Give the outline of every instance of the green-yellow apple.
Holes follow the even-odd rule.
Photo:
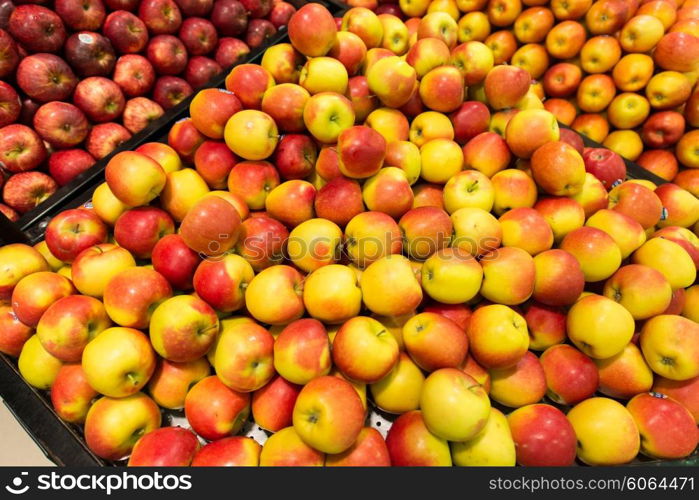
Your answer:
[[[450,62],[461,72],[465,85],[469,86],[481,83],[494,66],[494,58],[491,49],[481,42],[473,40],[459,45],[452,49],[450,56]]]
[[[461,148],[455,141],[445,138],[435,138],[423,144],[420,149],[421,161],[421,178],[428,182],[440,184],[444,184],[463,169],[464,163],[463,152]]]
[[[488,369],[499,369],[513,366],[526,354],[529,344],[529,339],[526,321],[522,316],[508,306],[497,304],[480,307],[472,314],[467,331],[469,341],[470,353],[480,365]]]
[[[226,385],[237,392],[251,392],[261,388],[271,380],[275,373],[273,359],[274,339],[268,330],[255,323],[249,322],[239,322],[222,332],[217,342],[214,367],[218,377]]]
[[[128,250],[119,246],[109,243],[103,243],[83,250],[72,263],[71,270],[72,280],[75,287],[81,294],[101,298],[104,294],[107,283],[122,270],[137,266],[135,260]]]
[[[599,229],[607,233],[615,242],[621,251],[622,259],[626,259],[630,255],[646,241],[646,234],[643,228],[638,222],[622,213],[612,210],[606,209],[602,209],[593,214],[587,221],[585,225]]]
[[[141,390],[146,384],[155,370],[156,358],[147,336],[141,332],[131,328],[115,327],[104,330],[87,345],[82,356],[82,367],[89,384],[97,391],[109,397],[120,398],[131,395]]]
[[[571,198],[565,197],[542,197],[537,202],[534,207],[544,218],[551,228],[553,232],[555,242],[560,242],[567,234],[573,230],[583,226],[585,222],[585,211],[580,203]]]
[[[347,98],[340,94],[329,92],[323,92],[310,97],[306,103],[303,112],[303,120],[307,129],[319,142],[329,144],[335,143],[342,132],[354,125],[355,115],[352,104]]]
[[[18,369],[24,380],[30,385],[39,389],[50,389],[54,382],[63,364],[64,363],[44,349],[37,335],[33,335],[24,342],[18,360]]]
[[[303,385],[318,377],[326,375],[330,372],[332,362],[331,361],[330,346],[327,331],[320,321],[313,319],[301,319],[291,323],[283,329],[276,339],[274,345],[274,367],[279,374],[291,383]]]
[[[400,253],[402,248],[402,235],[399,227],[393,218],[384,213],[368,211],[360,213],[351,219],[345,229],[345,248],[351,260],[361,268],[365,268],[374,262],[388,255]]]
[[[348,74],[344,65],[339,61],[331,57],[316,57],[308,60],[301,70],[298,83],[312,95],[324,92],[333,92],[341,94],[346,94],[348,83]]]
[[[275,325],[285,325],[301,317],[304,313],[303,292],[303,275],[293,267],[284,265],[277,265],[265,269],[255,276],[248,286],[246,293],[246,305],[251,315],[260,322]],[[269,301],[270,297],[274,297],[275,301]]]
[[[111,325],[109,318],[102,302],[94,298],[80,295],[70,295],[56,301],[44,312],[37,326],[37,337],[46,351],[62,361],[71,362],[79,361],[87,344]]]
[[[451,320],[439,314],[432,312],[423,312],[412,317],[403,325],[403,340],[406,350],[415,363],[426,371],[430,372],[442,368],[455,368],[461,366],[468,352],[469,342],[464,330]]]
[[[514,466],[516,462],[515,444],[509,427],[507,417],[497,409],[491,408],[485,427],[474,437],[468,441],[451,443],[451,454],[454,465],[459,466]]]
[[[161,423],[161,417],[160,410],[155,402],[143,393],[138,393],[122,398],[103,397],[93,404],[87,415],[84,430],[85,438],[88,448],[98,456],[107,460],[115,461],[123,459],[129,456],[136,442],[144,435],[160,427]]]
[[[636,264],[646,265],[662,273],[670,284],[673,290],[689,287],[695,282],[697,273],[696,268],[692,259],[685,249],[677,243],[660,237],[655,237],[650,239],[637,250],[632,256],[632,262]]]
[[[332,353],[334,365],[349,379],[371,384],[380,380],[392,370],[398,360],[399,352],[399,347],[397,342],[384,325],[372,318],[364,316],[357,316],[344,323],[338,331],[333,341],[333,348]]]
[[[210,192],[209,188],[205,180],[198,171],[191,168],[185,168],[174,172],[168,173],[166,183],[160,195],[160,201],[162,208],[168,212],[176,221],[181,222],[193,206],[203,197]]]
[[[621,250],[612,237],[600,229],[592,227],[582,227],[568,233],[560,244],[560,248],[572,254],[578,261],[587,282],[597,282],[608,278],[619,268],[622,259]]]
[[[430,432],[441,438],[451,441],[466,441],[473,438],[485,427],[490,411],[490,401],[486,392],[480,384],[461,370],[454,368],[442,368],[430,374],[425,380],[420,398],[420,406],[425,424]]]
[[[608,298],[600,295],[591,294],[580,299],[570,309],[567,318],[567,330],[569,339],[585,354],[596,359],[602,359],[609,358],[621,352],[630,341],[634,333],[635,326],[633,317],[623,306]]]
[[[638,429],[631,414],[619,403],[611,399],[599,397],[594,397],[577,404],[566,416],[574,429],[578,444],[577,449],[577,457],[588,465],[619,465],[627,463],[634,459],[639,452],[640,442]]]
[[[302,222],[290,232],[286,251],[289,258],[300,270],[307,272],[311,272],[336,262],[340,258],[342,238],[342,230],[334,223],[328,220],[320,218],[314,218]]]
[[[357,393],[350,383],[337,377],[331,376],[321,376],[307,383],[299,394],[294,407],[293,416],[293,426],[301,439],[307,444],[318,451],[335,454],[344,452],[354,444],[363,426],[365,413],[363,405]]]
[[[640,345],[644,356],[651,369],[660,376],[673,380],[686,380],[696,377],[699,373],[699,324],[681,316],[671,315],[666,314],[657,316],[647,321],[641,330]]]
[[[370,385],[370,389],[374,403],[383,411],[399,414],[418,409],[420,396],[425,377],[419,367],[415,364],[407,353],[401,352],[393,369],[382,379]]]
[[[386,107],[382,107],[373,110],[366,118],[365,124],[382,135],[388,144],[400,141],[407,141],[409,134],[409,123],[405,114],[398,110]],[[397,152],[400,159],[406,152],[399,150]],[[402,166],[395,163],[386,163],[390,166]],[[410,170],[414,170],[415,166],[411,166]]]
[[[368,309],[377,314],[391,316],[399,316],[409,313],[417,307],[423,299],[422,289],[415,275],[408,259],[400,255],[389,255],[377,260],[367,267],[363,273],[360,282],[364,302]]]
[[[224,136],[226,143],[231,150],[239,156],[247,160],[264,160],[272,154],[277,144],[279,137],[277,126],[273,118],[264,112],[252,109],[238,111],[228,121],[225,127]]]
[[[400,18],[392,14],[382,13],[377,16],[383,27],[382,47],[390,50],[398,56],[405,54],[408,49],[409,41],[409,33],[407,27]]]
[[[407,103],[413,95],[417,82],[417,77],[415,69],[402,58],[397,56],[392,55],[383,58],[374,63],[366,72],[367,79],[370,91],[379,98],[384,105],[393,108],[399,108]]]
[[[469,253],[461,248],[446,248],[438,251],[428,258],[423,265],[421,275],[421,283],[424,290],[432,299],[445,304],[457,304],[467,302],[474,298],[480,291],[483,278],[483,268]]]
[[[448,180],[444,187],[444,204],[446,211],[450,214],[461,208],[479,208],[488,212],[492,209],[494,202],[494,190],[490,179],[485,175],[477,170],[465,170],[459,172]]]
[[[219,321],[215,311],[204,300],[192,295],[179,295],[166,300],[157,306],[152,315],[149,330],[151,341],[156,352],[162,357],[171,361],[180,362],[193,361],[203,356],[210,348],[219,331]]]
[[[418,26],[417,35],[418,40],[432,37],[440,39],[445,42],[447,46],[451,49],[456,45],[457,39],[457,31],[458,29],[456,21],[446,12],[431,12],[424,16],[421,20]]]
[[[289,43],[281,43],[269,47],[264,53],[260,65],[269,72],[276,84],[282,84],[287,83],[294,84],[298,83],[301,68],[307,59]]]
[[[428,142],[437,139],[446,139],[450,140],[454,139],[454,128],[451,122],[447,116],[441,113],[434,111],[425,111],[416,116],[411,123],[409,133],[409,140],[417,146],[421,147]]]

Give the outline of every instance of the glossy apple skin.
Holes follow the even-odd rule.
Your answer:
[[[54,53],[59,52],[66,39],[66,31],[62,20],[56,13],[45,7],[27,4],[18,6],[12,13],[9,20],[9,31],[15,40],[32,52],[39,52]]]
[[[71,149],[67,150],[57,151],[51,154],[49,158],[49,171],[60,187],[68,184],[71,180],[94,165],[95,159],[91,154],[81,149]]]
[[[107,238],[107,230],[105,225],[93,212],[82,209],[71,209],[63,212],[51,220],[46,230],[46,242],[52,254],[64,262],[72,262],[80,252],[89,247],[105,242]]]
[[[264,429],[275,432],[292,425],[292,420],[293,408],[301,388],[301,386],[289,382],[280,376],[276,376],[267,384],[253,393],[252,398],[252,415],[255,423]]]
[[[230,203],[216,196],[209,196],[202,199],[193,206],[184,218],[180,227],[180,234],[187,245],[193,250],[201,255],[213,256],[221,255],[232,248],[238,240],[241,222],[240,215]]]
[[[59,371],[51,388],[51,402],[59,417],[68,422],[79,424],[84,423],[86,417],[89,409],[93,401],[99,394],[90,386],[80,363],[64,364]]]
[[[2,133],[0,136],[0,154],[2,158],[4,168],[11,173],[16,173],[28,171],[36,169],[40,164],[44,162],[47,156],[47,150],[40,136],[32,129],[24,125],[18,124],[11,124],[1,129]]]
[[[190,465],[200,446],[197,436],[190,430],[178,427],[164,427],[150,432],[141,437],[135,444],[128,462],[128,466],[159,467],[176,466],[185,467]]]
[[[201,448],[194,458],[191,465],[207,467],[218,466],[218,467],[225,466],[233,467],[238,466],[258,466],[261,449],[261,446],[254,440],[247,437],[237,436],[233,436],[212,441]]]
[[[116,51],[122,54],[129,54],[142,52],[145,48],[148,41],[148,35],[147,28],[144,22],[134,14],[123,10],[110,13],[105,20],[103,28],[103,32],[113,45]]]
[[[437,437],[428,430],[424,422],[421,412],[416,410],[403,414],[394,421],[387,435],[386,442],[392,466],[451,466],[452,462],[447,441]]]
[[[239,431],[250,414],[250,393],[239,393],[227,387],[215,376],[210,376],[200,381],[190,389],[185,400],[185,414],[195,432],[206,439],[213,440],[224,438]]]
[[[0,352],[13,357],[18,357],[24,344],[34,333],[34,329],[20,322],[10,306],[0,305]]]
[[[576,436],[572,426],[563,413],[555,407],[544,404],[535,404],[520,408],[508,416],[508,421],[516,447],[518,464],[526,466],[571,466],[575,460],[576,454]]]

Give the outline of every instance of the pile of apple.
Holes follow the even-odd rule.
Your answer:
[[[58,416],[83,427],[86,443],[100,458],[142,465],[571,465],[577,459],[591,465],[625,464],[642,455],[666,460],[694,453],[699,437],[699,285],[695,284],[699,259],[699,199],[677,185],[623,180],[618,163],[594,155],[584,159],[581,137],[561,128],[531,88],[530,74],[516,66],[493,66],[492,51],[482,43],[457,45],[456,31],[445,30],[441,11],[425,15],[417,27],[417,41],[408,51],[408,28],[398,17],[353,7],[342,18],[340,31],[328,10],[310,3],[290,17],[289,42],[269,47],[260,63],[235,66],[222,89],[200,90],[190,105],[190,117],[172,126],[166,143],[151,143],[112,158],[89,206],[64,211],[49,222],[43,241],[34,247],[17,244],[0,247],[0,352],[18,357],[19,372],[31,386],[48,390]],[[515,109],[501,135],[488,130],[497,119],[483,102],[464,101],[464,85],[480,85],[492,110]],[[161,408],[184,411],[189,428],[161,427]],[[386,437],[366,424],[368,411],[394,415]],[[251,420],[269,434],[263,444],[241,434]]]
[[[12,220],[35,207],[64,185],[188,96],[197,88],[204,86],[213,76],[238,63],[254,48],[264,44],[295,13],[294,5],[280,0],[91,0],[55,0],[49,9],[48,1],[24,2],[16,8],[10,0],[4,0],[0,5],[0,186],[2,193],[0,212]]]

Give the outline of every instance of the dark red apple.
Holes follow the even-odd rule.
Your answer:
[[[78,81],[70,67],[63,59],[53,54],[42,53],[32,55],[22,59],[17,69],[17,83],[23,92],[36,101],[45,102],[68,99],[76,86]]]
[[[141,96],[149,92],[153,86],[156,78],[154,69],[150,61],[141,55],[133,54],[127,54],[119,58],[116,63],[113,79],[125,94],[130,97],[136,97]]]
[[[583,156],[586,171],[592,174],[600,180],[605,187],[609,190],[617,183],[624,180],[626,176],[626,166],[622,158],[617,153],[605,148],[585,148]]]
[[[112,74],[115,65],[116,57],[115,52],[108,38],[98,33],[93,32],[83,31],[70,36],[66,42],[65,49],[65,53],[66,59],[75,70],[80,77],[99,76],[108,76]]]
[[[212,10],[214,2],[213,0],[175,0],[181,12],[184,17],[200,17],[207,16]]]
[[[9,26],[9,19],[11,14],[15,8],[15,4],[10,0],[0,0],[0,29],[6,30]]]
[[[237,0],[216,0],[213,7],[210,18],[217,30],[220,36],[237,36],[246,32],[248,21],[248,12],[241,2]]]
[[[0,81],[0,128],[16,122],[20,115],[21,111],[21,101],[18,94],[12,86],[4,82]]]
[[[153,92],[153,100],[161,106],[165,111],[175,106],[187,97],[193,93],[192,87],[182,78],[171,76],[164,76],[157,79]]]
[[[114,11],[120,10],[133,11],[139,6],[140,0],[105,0],[105,3],[109,10]]]
[[[249,14],[251,18],[262,18],[268,15],[272,8],[273,4],[273,0],[239,0],[245,8]]]
[[[132,13],[124,10],[119,10],[109,14],[104,22],[103,33],[110,41],[113,47],[118,53],[123,54],[137,53],[144,50],[149,40],[148,31],[144,22]]]
[[[211,189],[226,189],[228,175],[238,161],[237,157],[227,146],[224,141],[219,141],[207,140],[198,148],[194,156],[194,164],[197,171],[206,182]]]
[[[19,57],[18,48],[15,41],[9,33],[3,29],[0,29],[0,78],[5,78],[13,74],[19,61]]]
[[[12,176],[7,181],[3,189],[3,200],[7,205],[21,214],[25,213],[39,205],[55,192],[58,186],[54,180],[47,174],[40,172],[23,172]]]
[[[76,106],[82,110],[91,121],[100,123],[114,120],[121,116],[123,112],[125,104],[125,98],[118,84],[108,78],[100,77],[90,77],[78,83],[73,97],[73,101]]]
[[[17,211],[4,204],[0,203],[0,213],[7,217],[10,221],[15,222],[19,220],[19,215]]]
[[[35,101],[30,98],[26,98],[22,100],[21,110],[18,122],[25,125],[31,126],[33,123],[33,117],[37,110],[42,104]]]
[[[152,64],[156,72],[161,75],[176,75],[184,71],[188,58],[185,46],[178,38],[172,35],[158,35],[150,40],[147,49],[147,55],[148,59]]]
[[[86,116],[79,108],[72,104],[58,101],[54,101],[44,104],[39,108],[34,116],[34,128],[41,138],[56,148],[66,148],[73,147],[79,144],[87,137],[89,126]]]
[[[190,56],[205,55],[213,51],[218,42],[218,35],[215,27],[209,20],[197,17],[193,17],[187,19],[183,22],[178,35],[184,44]]]
[[[57,151],[51,154],[48,162],[49,172],[55,181],[61,186],[68,184],[74,178],[81,173],[89,169],[95,162],[94,156],[82,149],[69,149],[67,150]]]
[[[58,52],[64,44],[67,36],[65,27],[59,15],[44,6],[27,4],[18,6],[12,13],[9,20],[9,31],[15,40],[30,52],[47,52],[51,53]]]
[[[176,34],[182,23],[182,16],[178,6],[174,0],[143,0],[139,6],[138,15],[144,22],[153,35]]]
[[[199,255],[188,247],[179,234],[172,234],[164,237],[157,242],[153,248],[151,258],[154,269],[166,278],[173,288],[180,290],[187,290],[192,288],[192,282],[195,271],[201,261]]]
[[[137,97],[127,101],[123,115],[123,123],[127,130],[134,134],[146,128],[150,123],[159,118],[164,114],[163,108],[153,100],[143,97]]]
[[[273,24],[269,21],[265,19],[253,19],[249,22],[245,40],[247,45],[253,48],[259,47],[266,43],[276,34],[276,30]]]
[[[282,137],[278,144],[274,157],[274,162],[279,172],[281,178],[286,180],[297,179],[302,179],[308,176],[312,171],[315,165],[317,157],[317,148],[315,143],[308,135],[300,134],[287,134]]]
[[[56,12],[70,29],[77,31],[87,30],[88,31],[97,31],[102,25],[106,16],[106,11],[102,0],[55,0],[54,7]]]
[[[454,140],[458,143],[462,145],[466,144],[470,139],[483,132],[487,131],[490,121],[490,113],[488,107],[484,104],[478,101],[467,101],[462,104],[460,108],[453,112],[450,116],[454,129]]]
[[[15,173],[23,172],[35,169],[43,163],[47,157],[47,150],[39,134],[26,125],[18,124],[11,124],[0,129],[0,161],[4,169],[10,172]]]
[[[641,138],[648,148],[658,149],[672,146],[681,138],[685,131],[685,119],[683,115],[676,111],[662,111],[653,114],[647,119],[643,125],[641,132]]]
[[[215,59],[222,68],[227,69],[231,68],[242,61],[249,54],[250,50],[246,43],[236,38],[227,37],[220,39],[215,55]]]
[[[195,56],[190,59],[185,70],[185,78],[192,88],[199,88],[205,85],[215,76],[219,74],[223,71],[222,67],[213,59],[203,56]]]
[[[284,1],[280,1],[274,4],[268,16],[269,21],[273,24],[276,29],[287,25],[292,15],[296,12],[296,8],[290,3]]]
[[[151,206],[144,206],[131,209],[125,212],[117,219],[114,229],[114,236],[117,243],[131,252],[136,258],[145,259],[150,258],[154,247],[159,240],[165,236],[174,233],[175,226],[172,217],[165,211],[159,208]]]
[[[567,143],[573,147],[582,155],[585,148],[583,140],[580,134],[575,131],[571,129],[560,127],[560,136],[559,140]]]
[[[131,138],[131,133],[124,127],[118,123],[111,122],[95,125],[89,133],[86,143],[86,148],[89,153],[98,160],[103,158],[109,154],[123,143]]]
[[[404,21],[405,17],[399,5],[390,3],[385,3],[378,6],[375,10],[376,15],[385,14],[390,14],[395,16]]]

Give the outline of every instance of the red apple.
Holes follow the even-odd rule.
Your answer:
[[[107,238],[107,228],[97,215],[87,209],[69,209],[52,218],[46,229],[45,240],[50,252],[58,259],[65,262],[72,262],[80,252],[94,245],[106,242]]]
[[[134,133],[139,132],[148,126],[153,121],[161,117],[164,113],[163,108],[158,104],[150,99],[143,97],[136,97],[126,102],[123,117],[123,121],[124,125],[129,132]]]
[[[211,21],[197,17],[192,17],[185,20],[181,25],[178,36],[184,44],[190,56],[205,55],[211,52],[216,46],[218,42],[218,35],[215,27]]]
[[[490,122],[490,113],[486,105],[478,101],[467,101],[462,104],[460,108],[453,112],[450,116],[454,129],[454,140],[462,145],[466,144],[468,141],[480,133],[488,131],[488,127]]]
[[[165,427],[147,432],[135,444],[128,462],[129,467],[139,466],[148,467],[166,467],[170,466],[183,467],[189,466],[200,448],[200,444],[195,434],[190,430],[178,427]]]
[[[220,141],[207,140],[198,148],[194,156],[194,164],[196,169],[211,189],[226,189],[228,176],[238,161],[234,153],[226,146],[225,142]]]
[[[224,385],[216,376],[210,376],[200,381],[190,389],[185,400],[185,415],[193,429],[201,436],[209,440],[220,439],[238,432],[250,414],[250,395],[246,393],[241,393],[233,390]]]
[[[626,176],[626,166],[622,158],[616,153],[606,148],[585,148],[583,156],[586,171],[592,174],[600,180],[605,187],[609,190],[617,183],[624,180]]]
[[[275,121],[280,130],[286,132],[302,132],[306,129],[303,118],[303,112],[310,95],[304,88],[298,85],[289,83],[274,86],[265,91],[261,106],[263,111],[271,116]]]
[[[270,13],[273,4],[273,0],[240,0],[240,1],[252,19],[266,17]]]
[[[5,78],[11,76],[14,72],[20,59],[17,46],[15,41],[4,29],[0,29],[0,78]]]
[[[185,243],[194,251],[206,256],[219,256],[231,249],[236,243],[239,237],[241,221],[240,215],[231,203],[217,196],[205,196],[196,203],[189,211],[181,223],[180,232]]]
[[[66,42],[64,50],[66,59],[79,76],[83,77],[94,76],[107,76],[111,75],[115,65],[116,57],[114,50],[108,38],[98,33],[83,31],[71,35]]]
[[[103,31],[104,35],[109,39],[113,47],[118,53],[125,54],[137,53],[143,51],[148,42],[148,32],[145,23],[134,14],[123,10],[118,10],[109,14],[104,22]]]
[[[200,16],[198,17],[207,16],[211,12],[214,2],[213,0],[175,0],[180,10],[184,17]]]
[[[302,134],[290,134],[282,137],[277,146],[273,160],[280,174],[281,178],[286,180],[293,179],[302,179],[308,176],[312,171],[315,165],[317,157],[317,147],[315,143],[309,136]]]
[[[89,169],[95,162],[95,158],[89,153],[82,149],[69,149],[60,151],[53,152],[49,158],[48,164],[50,173],[59,186],[63,186],[67,184],[74,178],[81,173]]]
[[[175,123],[168,134],[168,144],[181,156],[183,160],[192,160],[197,148],[204,142],[205,137],[196,127],[191,118],[185,118]]]
[[[34,128],[43,139],[54,147],[61,148],[73,147],[79,144],[87,137],[89,124],[85,115],[80,109],[72,104],[56,101],[44,104],[39,108],[34,116]]]
[[[33,99],[42,102],[58,100],[66,100],[72,93],[76,86],[78,81],[72,70],[65,61],[56,55],[44,53],[30,55],[22,59],[17,69],[17,83],[21,90]]]
[[[40,172],[24,172],[11,176],[3,187],[3,201],[10,207],[20,213],[24,213],[36,207],[44,201],[55,192],[58,186],[54,180],[49,176]]]
[[[343,227],[355,216],[364,211],[361,187],[357,181],[340,175],[332,179],[318,191],[314,202],[314,206],[317,216],[321,218],[327,219]]]
[[[560,136],[559,140],[567,143],[576,149],[579,154],[583,155],[585,146],[581,136],[575,131],[571,129],[564,128],[560,128],[559,131]]]
[[[683,115],[676,111],[661,111],[650,116],[643,125],[641,132],[641,137],[645,145],[649,148],[654,148],[658,149],[673,146],[683,136],[685,129],[685,119]]]
[[[267,90],[275,85],[274,79],[266,69],[257,64],[243,64],[233,68],[225,80],[226,89],[234,93],[246,109],[261,109],[261,105],[263,96]]]
[[[4,82],[0,81],[0,127],[4,127],[17,121],[20,115],[21,109],[21,102],[19,96],[13,87]]]
[[[163,75],[176,75],[180,73],[185,69],[188,58],[185,46],[182,41],[172,35],[158,35],[151,39],[147,48],[147,55],[148,59],[152,64],[156,72]]]
[[[189,85],[194,88],[200,88],[205,86],[212,78],[221,73],[223,69],[220,64],[213,59],[203,56],[195,56],[190,58],[186,67],[184,76]]]
[[[132,97],[137,97],[145,94],[151,90],[155,81],[155,71],[150,61],[141,55],[129,54],[120,57],[116,62],[113,79],[127,96]]]
[[[216,61],[222,68],[227,69],[241,62],[249,53],[250,49],[245,42],[236,38],[226,37],[220,39],[214,56]]]
[[[181,236],[177,234],[171,234],[164,237],[157,242],[153,248],[151,257],[154,269],[166,278],[173,288],[181,290],[188,290],[192,288],[192,281],[194,273],[201,260],[197,253],[190,249],[185,243]]]
[[[277,30],[271,22],[265,19],[252,19],[249,23],[247,29],[245,39],[246,44],[250,47],[253,48],[259,47],[266,43],[276,34]]]
[[[120,117],[123,112],[125,105],[125,99],[121,89],[118,84],[108,78],[100,77],[91,77],[80,81],[77,86],[73,97],[73,101],[76,106],[82,110],[91,121],[100,123],[114,120]]]
[[[263,270],[275,264],[280,264],[283,260],[286,243],[290,233],[283,224],[276,220],[266,216],[261,215],[248,218],[242,222],[240,238],[236,246],[236,252],[247,260],[256,272]]]
[[[35,52],[57,53],[62,47],[66,38],[66,32],[64,24],[59,15],[47,8],[37,5],[20,5],[11,13],[9,21],[9,31],[15,40],[30,51]]]
[[[245,7],[237,0],[216,0],[213,7],[210,18],[217,30],[219,35],[228,37],[233,36],[238,36],[246,32],[248,21],[248,13]]]
[[[128,250],[135,257],[141,259],[150,258],[155,244],[165,236],[174,233],[174,222],[168,213],[161,209],[154,207],[146,206],[127,210],[117,219],[114,229],[114,237],[118,245]]]
[[[290,19],[288,25],[288,32],[292,45],[303,54],[310,57],[324,56],[329,52],[335,41],[338,30],[337,22],[326,8],[319,4],[311,3],[301,7]]]
[[[558,408],[545,404],[533,404],[517,409],[507,417],[517,452],[517,462],[524,466],[571,466],[576,458],[576,437],[574,429],[566,417]]]
[[[36,168],[44,162],[47,156],[46,147],[37,133],[29,127],[19,124],[12,124],[0,129],[0,160],[5,170],[15,173],[32,170]]]
[[[118,10],[134,11],[139,4],[140,0],[104,0],[106,5],[108,9],[113,11]]]
[[[178,6],[174,0],[142,0],[139,6],[138,15],[144,22],[153,35],[175,34],[182,24],[182,16]]]
[[[84,423],[87,413],[93,401],[99,394],[90,386],[80,363],[68,363],[61,367],[51,388],[51,401],[54,408],[59,417],[64,420],[71,423],[80,424]]]
[[[17,211],[2,203],[0,203],[0,213],[1,213],[11,221],[14,222],[18,221],[20,217]]]
[[[283,1],[276,1],[274,4],[268,16],[269,21],[273,24],[276,29],[287,25],[292,15],[296,12],[296,8],[290,3]]]
[[[54,4],[54,8],[56,12],[70,29],[77,31],[85,30],[96,31],[101,27],[106,15],[105,7],[101,0],[56,0]]]
[[[15,8],[15,4],[10,0],[0,0],[0,29],[6,30],[9,24],[9,18],[12,12]]]
[[[276,376],[267,384],[253,393],[251,406],[253,419],[257,425],[266,430],[275,432],[292,425],[292,416],[294,405],[301,388],[301,386],[292,383],[280,376]]]
[[[86,147],[89,153],[98,160],[103,158],[108,155],[123,143],[131,138],[131,134],[126,128],[119,124],[112,122],[95,125],[87,136]]]
[[[182,78],[171,76],[164,76],[157,79],[153,92],[153,100],[165,110],[167,110],[175,106],[192,94],[193,90],[189,83]]]

